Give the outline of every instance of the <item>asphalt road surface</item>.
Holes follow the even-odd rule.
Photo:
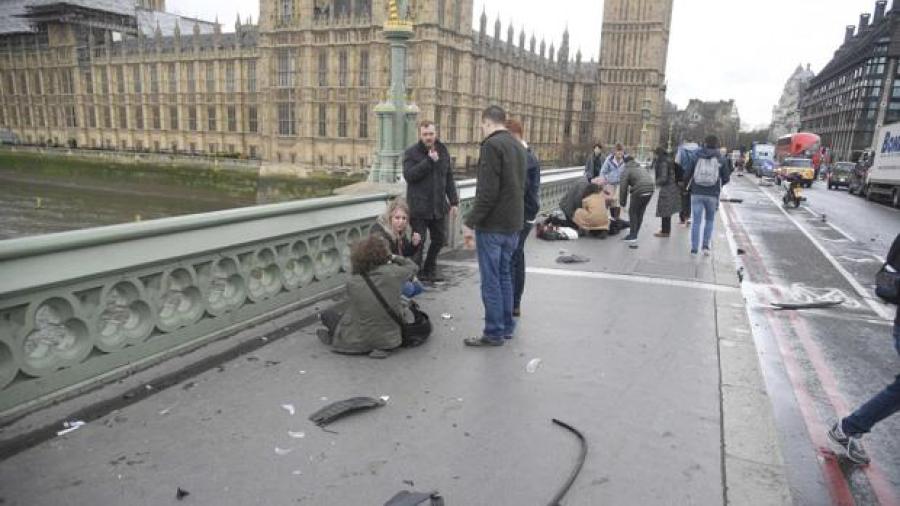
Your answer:
[[[893,348],[891,330],[896,307],[882,304],[873,294],[874,276],[882,264],[893,239],[900,233],[900,210],[850,195],[844,190],[828,191],[823,182],[806,191],[807,201],[798,209],[781,207],[781,188],[763,183],[754,176],[735,177],[724,193],[727,197],[744,199],[742,203],[723,204],[722,211],[744,270],[744,291],[767,386],[773,401],[792,492],[797,504],[900,504],[900,417],[895,416],[880,423],[863,441],[873,461],[867,468],[853,467],[835,453],[824,434],[830,425],[876,394],[900,372],[900,360]],[[845,302],[835,308],[797,311],[777,311],[769,304],[780,301],[808,302],[841,298]]]

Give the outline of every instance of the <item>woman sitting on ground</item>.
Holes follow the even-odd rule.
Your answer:
[[[582,196],[581,207],[576,210],[574,214],[573,219],[579,230],[591,235],[596,235],[604,239],[608,233],[610,226],[610,220],[608,207],[611,196],[604,192],[603,188],[599,184],[591,183],[585,189]]]
[[[390,350],[400,347],[403,341],[400,326],[389,314],[363,277],[368,276],[395,314],[403,315],[407,322],[413,321],[401,298],[403,285],[412,278],[418,270],[417,264],[408,258],[391,254],[383,237],[371,235],[353,246],[351,253],[352,275],[346,285],[347,310],[342,314],[330,308],[321,314],[321,321],[327,330],[319,329],[318,336],[323,343],[331,347],[334,352],[348,354],[368,354],[373,358],[385,358]]]
[[[422,245],[421,235],[414,232],[410,234],[409,218],[410,214],[409,208],[404,199],[398,197],[389,203],[385,213],[378,217],[376,223],[371,229],[370,234],[384,239],[388,244],[392,254],[408,258],[414,257],[419,251]],[[404,286],[403,295],[410,298],[420,294],[424,290],[420,282],[416,280],[410,280]]]

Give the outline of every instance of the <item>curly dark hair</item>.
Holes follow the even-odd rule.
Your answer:
[[[353,274],[367,274],[379,266],[387,264],[391,257],[391,253],[385,240],[381,236],[372,235],[361,240],[352,246],[351,253],[351,262]]]

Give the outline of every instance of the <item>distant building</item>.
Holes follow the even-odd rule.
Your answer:
[[[739,148],[740,116],[734,100],[707,102],[692,98],[686,108],[675,112],[672,116],[672,145],[675,146],[685,141],[692,140],[699,143],[708,135],[716,135],[720,141],[720,145],[729,148]]]
[[[241,156],[322,169],[366,168],[371,164],[377,130],[375,108],[386,96],[390,82],[390,46],[380,33],[388,12],[388,0],[260,0],[259,24],[237,19],[233,33],[222,33],[221,25],[165,13],[165,0],[0,0],[0,126],[9,128],[21,142],[107,149]],[[643,0],[637,9],[633,2],[605,1],[600,62],[581,62],[581,52],[571,50],[567,31],[558,49],[510,27],[502,33],[499,18],[489,30],[486,14],[482,13],[478,30],[473,30],[473,0],[419,0],[404,2],[417,31],[409,46],[408,89],[422,119],[434,119],[458,167],[474,167],[481,139],[479,112],[489,104],[499,104],[524,123],[526,138],[545,162],[579,163],[595,141],[607,144],[619,141],[636,148],[646,123],[648,141],[657,137],[664,96],[665,68],[673,0]]]
[[[770,141],[774,141],[784,135],[800,131],[801,121],[800,99],[802,94],[809,82],[815,75],[808,64],[805,69],[801,64],[796,69],[786,82],[780,99],[777,105],[773,107],[771,123],[769,129]]]
[[[900,55],[900,1],[895,0],[890,11],[886,12],[887,0],[882,0],[875,3],[874,17],[866,12],[860,15],[858,27],[846,26],[844,43],[836,50],[832,59],[817,76],[811,79],[801,99],[801,129],[819,134],[825,146],[830,146],[835,157],[839,159],[852,160],[862,151],[873,147],[875,130],[885,123],[900,121],[900,81],[895,81]]]

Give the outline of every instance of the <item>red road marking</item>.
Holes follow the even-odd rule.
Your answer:
[[[789,377],[794,389],[808,432],[822,459],[822,470],[833,499],[841,505],[854,503],[846,478],[832,453],[827,450],[826,428],[817,416],[812,397],[803,380],[802,371],[795,355],[788,345],[787,336],[780,321],[775,316],[774,311],[770,309],[764,312],[778,344]],[[848,413],[846,403],[837,387],[837,381],[829,368],[819,346],[811,336],[808,326],[796,313],[788,313],[795,334],[806,352],[808,359],[813,366],[829,401],[837,413]],[[742,225],[738,221],[731,205],[725,204],[724,207],[733,225],[736,238],[740,237],[752,263],[764,282],[770,287],[772,294],[778,298],[782,296],[781,292],[772,282],[772,278],[761,257]],[[898,501],[892,486],[881,469],[873,462],[863,470],[875,495],[882,506],[899,506]]]

